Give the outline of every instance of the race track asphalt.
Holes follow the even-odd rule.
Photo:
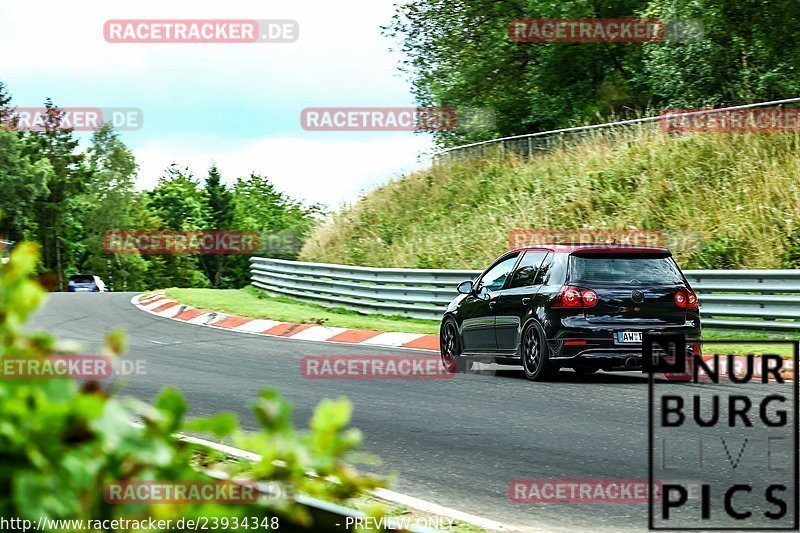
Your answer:
[[[120,327],[129,334],[129,359],[146,361],[146,375],[132,377],[124,392],[147,401],[165,386],[179,387],[188,398],[191,416],[206,416],[225,409],[238,412],[244,428],[255,428],[248,405],[262,387],[278,388],[293,404],[296,423],[305,425],[315,405],[323,398],[349,397],[355,407],[352,425],[364,431],[366,451],[382,457],[386,470],[398,474],[393,490],[494,520],[541,530],[646,530],[648,506],[641,504],[520,504],[509,501],[508,484],[518,478],[582,479],[587,478],[647,479],[647,382],[640,373],[598,374],[582,378],[568,371],[552,382],[531,383],[517,370],[503,370],[484,375],[460,375],[444,380],[310,380],[300,376],[300,358],[307,355],[429,354],[425,352],[333,344],[257,336],[191,325],[150,315],[130,305],[131,293],[80,294],[54,293],[29,326],[30,330],[46,330],[62,338],[83,341],[86,354],[98,350],[104,333]],[[677,474],[689,480],[697,471],[689,463]]]

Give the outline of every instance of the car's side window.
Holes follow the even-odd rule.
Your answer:
[[[554,271],[555,256],[554,256],[553,252],[549,252],[545,258],[542,264],[539,269],[539,273],[535,284],[548,285],[550,282],[551,275]]]
[[[541,283],[542,273],[542,264],[547,252],[543,251],[530,251],[526,252],[514,274],[509,288],[526,287],[536,285]]]
[[[484,274],[478,282],[477,290],[478,294],[501,289],[504,285],[506,280],[518,258],[518,253],[506,258],[497,264]]]

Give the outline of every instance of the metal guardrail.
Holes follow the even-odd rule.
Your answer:
[[[745,329],[800,330],[800,270],[701,270],[683,272],[694,290],[698,293],[701,315],[704,325]]]
[[[469,270],[446,270],[390,268],[386,269],[318,263],[310,263],[252,257],[251,262],[251,279],[253,285],[271,294],[291,297],[330,306],[351,309],[366,313],[376,313],[388,315],[401,315],[415,318],[434,319],[440,317],[447,304],[456,294],[455,287],[459,282],[476,277],[481,272]]]
[[[462,158],[476,155],[482,158],[486,153],[486,149],[496,148],[502,156],[512,153],[521,156],[530,158],[537,153],[543,153],[583,139],[587,134],[603,132],[613,132],[617,134],[633,126],[639,127],[661,121],[662,116],[650,116],[641,118],[553,130],[486,140],[440,150],[432,154],[432,159],[434,163],[452,161],[456,158]],[[709,114],[723,112],[800,103],[800,97],[784,99],[729,107],[688,112],[680,114],[687,116]]]
[[[457,295],[455,287],[459,282],[477,277],[481,271],[389,268],[377,268],[302,262],[253,257],[251,261],[251,279],[254,286],[272,295],[285,296],[328,306],[348,308],[365,313],[376,313],[436,320],[440,318],[448,302]],[[701,315],[706,326],[746,329],[800,330],[800,270],[700,270],[683,272],[699,296]]]

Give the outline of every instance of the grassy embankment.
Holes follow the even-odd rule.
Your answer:
[[[663,230],[682,268],[793,268],[800,265],[800,133],[740,134],[703,133],[678,136],[642,129],[623,139],[601,135],[574,146],[527,160],[494,157],[432,167],[393,181],[369,193],[311,236],[300,253],[303,260],[370,266],[436,268],[482,268],[507,248],[510,229],[622,229]]]
[[[330,308],[298,301],[288,298],[278,298],[270,297],[251,286],[240,290],[189,289],[173,288],[164,291],[167,297],[193,307],[254,318],[261,318],[301,324],[319,324],[328,326],[381,331],[395,331],[411,333],[438,333],[438,322],[380,315],[366,315],[340,308]]]
[[[787,133],[757,134],[729,134],[709,133],[673,136],[651,129],[640,129],[624,138],[600,134],[577,145],[530,159],[489,157],[433,167],[393,181],[369,193],[352,206],[342,211],[308,239],[300,257],[304,260],[369,266],[480,269],[508,247],[508,233],[514,229],[571,229],[661,230],[683,268],[797,268],[800,260],[800,135]],[[256,317],[358,328],[429,333],[438,331],[437,323],[393,317],[366,316],[343,310],[332,310],[287,299],[263,298],[253,290],[219,292],[171,289],[170,296],[193,306]],[[705,330],[706,339],[796,338],[797,335]],[[764,351],[763,347],[738,346],[735,352]]]

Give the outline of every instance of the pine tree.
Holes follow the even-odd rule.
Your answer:
[[[205,188],[208,198],[210,211],[209,230],[230,230],[234,215],[234,204],[232,192],[221,182],[222,178],[216,165],[212,164],[206,180]],[[202,264],[206,274],[214,288],[220,288],[228,263],[228,257],[224,255],[210,255],[202,257]]]

